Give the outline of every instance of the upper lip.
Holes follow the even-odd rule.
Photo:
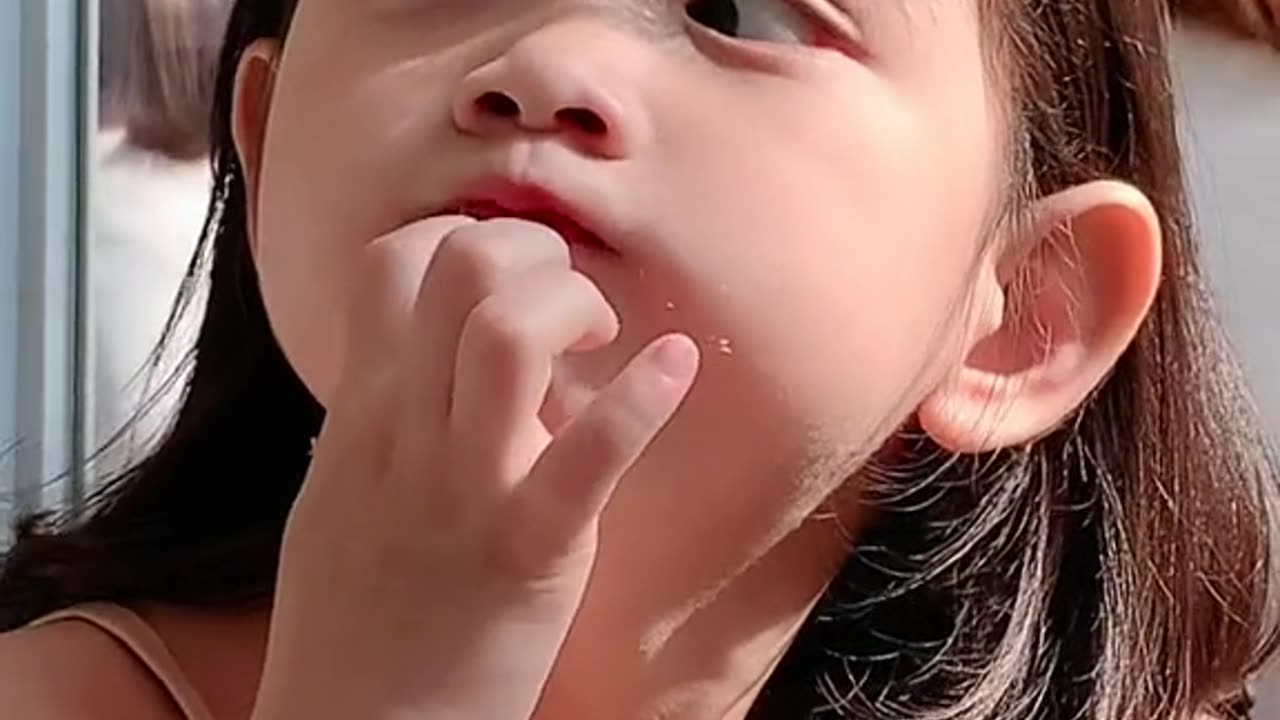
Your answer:
[[[611,244],[602,221],[583,207],[542,184],[517,181],[503,176],[491,176],[472,183],[445,206],[445,212],[467,215],[481,219],[500,217],[516,217],[543,223],[564,234],[584,233],[586,238],[565,238],[569,240],[585,240],[593,241],[616,253],[616,248]]]

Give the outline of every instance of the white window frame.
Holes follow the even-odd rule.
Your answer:
[[[13,513],[79,504],[84,498],[90,392],[89,313],[86,290],[91,264],[87,203],[93,130],[97,126],[98,0],[12,0],[0,3],[0,519],[7,524]]]

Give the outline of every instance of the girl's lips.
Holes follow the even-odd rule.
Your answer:
[[[585,220],[586,216],[580,209],[553,192],[541,186],[516,183],[500,177],[475,183],[456,200],[448,204],[445,211],[470,216],[481,220],[505,217],[519,218],[542,224],[555,230],[572,246],[617,255],[617,250],[604,237]]]
[[[585,228],[574,219],[552,208],[520,210],[506,207],[493,201],[465,201],[454,207],[453,212],[482,220],[506,217],[515,217],[544,225],[554,230],[571,245],[576,245],[611,253],[615,252],[600,237]]]

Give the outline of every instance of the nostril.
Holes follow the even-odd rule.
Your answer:
[[[490,91],[483,94],[475,100],[475,107],[480,114],[502,118],[515,118],[521,114],[521,109],[517,101],[505,93]]]
[[[605,135],[608,130],[608,126],[600,115],[591,110],[583,108],[567,108],[556,112],[556,120],[562,124],[570,126],[590,135]]]

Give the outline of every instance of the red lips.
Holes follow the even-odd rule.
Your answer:
[[[608,245],[599,234],[586,225],[581,212],[570,203],[549,190],[535,185],[519,184],[504,180],[492,180],[476,184],[447,207],[448,212],[470,216],[481,220],[505,217],[519,218],[545,225],[560,234],[569,244],[614,253],[615,249]]]

